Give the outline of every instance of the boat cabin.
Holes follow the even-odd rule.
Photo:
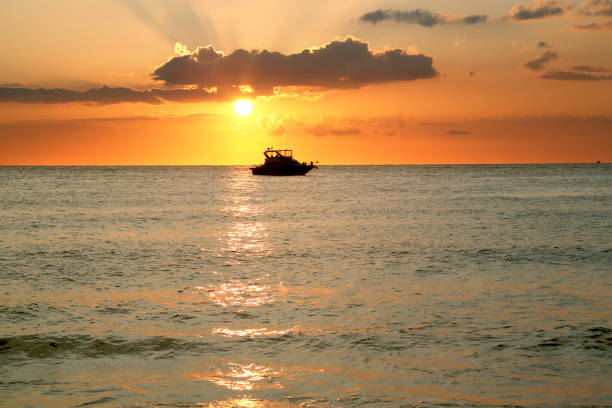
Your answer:
[[[292,150],[284,149],[278,149],[276,150],[270,147],[265,150],[264,152],[265,157],[268,159],[292,159]]]

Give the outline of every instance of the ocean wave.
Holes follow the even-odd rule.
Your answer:
[[[38,359],[73,356],[95,358],[129,354],[141,354],[156,358],[164,358],[177,353],[197,353],[209,351],[222,351],[226,348],[203,341],[195,342],[160,336],[135,339],[129,339],[117,336],[101,337],[96,337],[88,335],[23,335],[0,338],[0,358],[9,360]]]
[[[457,254],[468,258],[472,258],[474,262],[480,264],[498,262],[502,262],[510,264],[519,264],[542,263],[552,265],[557,265],[561,264],[565,265],[578,264],[583,265],[586,261],[590,265],[610,265],[612,262],[612,256],[609,249],[592,248],[579,246],[570,246],[566,247],[542,245],[540,246],[535,246],[500,248],[462,249],[457,251]]]

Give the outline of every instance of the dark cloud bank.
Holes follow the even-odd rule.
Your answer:
[[[80,91],[65,89],[36,89],[21,87],[0,87],[0,102],[37,103],[67,103],[74,102],[98,104],[111,104],[125,102],[138,102],[150,104],[161,104],[167,102],[193,102],[230,100],[242,95],[238,87],[242,85],[250,85],[254,91],[252,96],[272,94],[274,87],[297,86],[326,89],[358,88],[371,84],[393,81],[404,81],[438,77],[438,72],[433,68],[433,58],[422,54],[412,55],[400,49],[377,52],[370,50],[367,43],[350,38],[340,41],[333,41],[320,48],[306,49],[298,53],[288,55],[277,52],[239,49],[227,55],[217,51],[211,46],[199,48],[191,54],[174,57],[155,69],[152,75],[154,80],[163,81],[166,86],[175,87],[193,86],[191,88],[138,90],[120,87],[103,87]]]
[[[471,25],[486,22],[488,15],[469,15],[457,20],[453,20],[439,13],[432,13],[431,11],[418,9],[406,11],[387,9],[379,9],[364,14],[360,17],[360,21],[375,24],[388,20],[392,20],[399,23],[416,24],[427,27],[431,27],[443,23],[458,21],[464,24]]]
[[[167,85],[195,85],[203,87],[224,87],[238,85],[251,85],[257,93],[268,92],[275,86],[307,86],[331,89],[348,88],[358,88],[369,84],[392,81],[402,81],[436,77],[438,73],[433,67],[431,57],[422,54],[411,55],[400,49],[395,49],[377,53],[369,49],[368,44],[348,37],[345,41],[334,41],[320,48],[306,49],[299,53],[286,55],[279,52],[237,50],[228,55],[216,51],[211,46],[199,48],[191,54],[173,58],[153,71],[153,79],[162,81]]]

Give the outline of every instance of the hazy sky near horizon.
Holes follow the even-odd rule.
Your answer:
[[[294,147],[299,160],[319,159],[322,163],[463,163],[612,161],[612,0],[548,1],[408,1],[404,0],[304,1],[81,0],[4,0],[0,17],[0,39],[4,61],[0,66],[0,164],[249,164],[260,161],[265,146]],[[240,118],[231,107],[237,98],[253,100],[253,114]]]

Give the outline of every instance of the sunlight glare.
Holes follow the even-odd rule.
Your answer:
[[[252,111],[253,107],[252,103],[248,100],[242,99],[236,101],[234,105],[234,109],[237,114],[241,116],[245,116],[249,115]]]

